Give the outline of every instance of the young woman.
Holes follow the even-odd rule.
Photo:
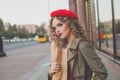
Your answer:
[[[48,74],[49,72],[49,79],[53,80],[53,77],[54,79],[54,80],[92,80],[106,80],[107,75],[107,71],[104,65],[101,60],[96,53],[93,47],[86,41],[85,37],[85,33],[82,26],[80,24],[78,20],[78,18],[76,14],[69,10],[63,9],[58,9],[60,10],[53,11],[51,14],[50,27],[49,25],[50,31],[51,36],[52,34],[52,38],[53,40],[51,45],[52,53],[52,57],[51,55],[52,60],[50,68]],[[55,78],[54,78],[54,74],[55,75],[59,76]],[[66,74],[66,77],[65,75],[63,79],[63,74]],[[57,57],[53,56],[57,54]],[[58,61],[56,60],[59,58],[60,58]],[[67,65],[64,64],[66,63]],[[66,67],[68,68],[63,68]],[[66,49],[66,53],[65,51]],[[64,73],[65,72],[67,73]]]

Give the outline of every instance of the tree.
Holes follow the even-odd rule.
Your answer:
[[[118,21],[115,25],[116,29],[116,33],[120,33],[120,21]]]
[[[4,36],[4,30],[2,30],[4,29],[0,30],[0,37]]]
[[[12,39],[14,36],[14,32],[15,30],[13,26],[9,23],[8,22],[9,28],[6,32],[5,30],[4,37],[6,37],[8,39]]]
[[[0,57],[6,56],[6,54],[3,49],[3,42],[1,36],[3,35],[4,29],[4,25],[2,19],[0,17]]]
[[[4,24],[1,18],[0,19],[0,31],[4,29]]]
[[[26,38],[30,37],[30,33],[24,28],[20,29],[22,28],[18,28],[17,36],[20,38]]]
[[[0,37],[3,36],[4,30],[4,25],[2,19],[0,17]]]
[[[12,39],[14,36],[14,34],[12,30],[7,30],[9,31],[5,31],[4,36],[8,39]]]
[[[99,26],[100,28],[100,32],[105,33],[104,26],[103,22],[102,24],[101,22]]]
[[[13,36],[16,36],[17,35],[17,31],[16,24],[12,25],[14,26],[11,26],[9,30],[13,31]]]
[[[36,31],[37,34],[45,35],[46,34],[45,23],[43,23],[40,25],[41,26],[37,28]]]

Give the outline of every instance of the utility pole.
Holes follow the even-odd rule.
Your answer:
[[[6,54],[3,49],[3,43],[1,35],[0,37],[0,57],[2,57],[6,56]]]

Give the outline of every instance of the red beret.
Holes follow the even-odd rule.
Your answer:
[[[52,12],[51,11],[51,15],[50,13],[51,17],[60,16],[65,16],[73,18],[78,19],[78,16],[73,12],[69,10],[63,9],[58,9],[60,10],[56,10]]]

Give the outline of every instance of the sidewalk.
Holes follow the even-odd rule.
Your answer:
[[[107,80],[120,80],[120,65],[119,65],[113,61],[113,59],[109,56],[102,52],[98,51],[97,52],[98,54],[101,59],[105,65],[106,68],[108,72],[108,75]]]
[[[47,80],[48,70],[50,62],[49,63],[50,59],[50,55],[49,57],[46,57],[43,61],[45,62],[40,62],[39,64],[34,67],[36,68],[34,68],[19,80]],[[97,53],[105,65],[105,67],[106,67],[108,71],[108,75],[107,80],[120,80],[120,66],[119,65],[115,63],[111,60],[108,58],[107,57],[104,53],[96,50],[97,52]]]

